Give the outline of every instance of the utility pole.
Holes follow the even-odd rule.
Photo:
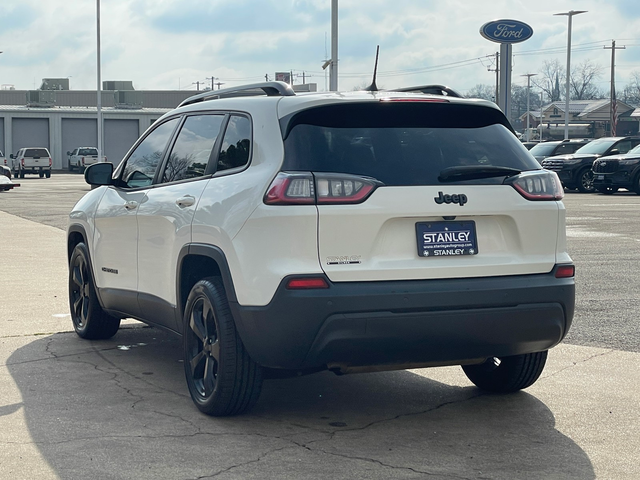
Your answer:
[[[612,137],[616,136],[617,112],[617,102],[615,90],[615,49],[626,49],[626,46],[616,47],[616,43],[613,39],[611,47],[602,47],[605,49],[611,49],[612,52],[611,57],[611,80],[610,103],[610,136]]]
[[[498,104],[499,90],[499,71],[500,73],[499,64],[499,52],[495,52],[495,68],[491,70],[491,66],[486,69],[490,72],[491,72],[495,71],[496,75],[495,88],[495,103]]]
[[[192,82],[192,86],[194,83],[197,87],[197,91],[199,91],[199,86],[201,82],[197,81],[196,82]]]
[[[269,78],[268,74],[265,74],[265,81],[268,82],[269,82]]]
[[[96,0],[97,36],[97,137],[98,161],[102,161],[103,155],[103,124],[102,101],[101,70],[101,25],[100,4],[100,0]]]
[[[520,76],[526,76],[527,78],[527,111],[526,134],[526,141],[529,142],[530,140],[530,79],[532,76],[536,76],[538,74],[534,74],[529,73]]]

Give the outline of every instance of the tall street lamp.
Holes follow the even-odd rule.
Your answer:
[[[576,11],[572,10],[568,12],[553,14],[556,16],[568,16],[568,33],[567,54],[566,77],[566,88],[565,111],[565,119],[564,140],[569,138],[568,128],[569,112],[570,84],[570,67],[571,45],[572,16],[583,13],[587,13],[587,11]]]
[[[96,0],[97,40],[97,137],[98,161],[102,161],[103,157],[103,126],[102,103],[101,78],[101,50],[100,39],[101,35],[100,28],[100,0]]]

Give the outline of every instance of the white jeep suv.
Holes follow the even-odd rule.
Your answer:
[[[104,340],[117,332],[121,318],[131,317],[182,335],[187,386],[198,409],[210,415],[230,415],[247,411],[258,399],[263,378],[329,369],[339,374],[444,365],[461,365],[472,383],[487,391],[510,392],[531,386],[543,371],[548,349],[559,343],[569,330],[574,310],[574,266],[566,250],[563,190],[555,173],[544,170],[515,137],[505,116],[490,102],[437,95],[388,91],[297,94],[285,83],[273,82],[198,94],[158,120],[136,143],[115,171],[109,162],[91,165],[84,176],[95,188],[81,199],[70,214],[68,241],[70,307],[75,330],[83,338]]]

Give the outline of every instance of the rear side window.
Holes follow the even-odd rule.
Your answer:
[[[424,104],[407,109],[405,105],[380,105],[372,104],[371,108],[359,108],[355,114],[343,112],[352,118],[338,117],[331,118],[320,111],[321,121],[315,121],[311,110],[305,112],[301,122],[294,121],[285,140],[285,158],[282,171],[307,171],[348,173],[376,178],[386,185],[438,185],[440,172],[446,168],[458,166],[490,166],[516,168],[522,171],[540,169],[539,165],[517,138],[504,125],[497,123],[494,109],[474,107],[457,108],[454,116],[439,105],[441,116],[432,112],[434,105]],[[503,178],[467,180],[467,183],[501,183]],[[450,109],[455,105],[443,105]]]
[[[249,118],[242,116],[232,115],[229,120],[222,143],[220,153],[218,158],[217,171],[227,170],[244,166],[249,162],[251,145],[251,124]]]
[[[35,158],[38,157],[42,158],[45,157],[49,157],[49,153],[47,149],[41,148],[31,148],[25,150],[24,157],[31,157]]]
[[[199,115],[188,117],[183,125],[169,157],[163,175],[162,182],[164,183],[200,177],[204,175],[225,115]]]

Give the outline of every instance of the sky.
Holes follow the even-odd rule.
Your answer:
[[[534,33],[529,40],[513,45],[512,84],[526,86],[526,73],[540,73],[544,61],[556,60],[566,66],[567,17],[553,14],[573,10],[589,11],[573,17],[571,65],[588,60],[604,68],[596,85],[608,92],[610,81],[611,50],[603,49],[613,41],[626,49],[616,50],[615,86],[621,90],[640,69],[640,1],[632,0],[339,0],[338,89],[351,90],[371,83],[377,44],[380,48],[377,84],[381,89],[429,84],[444,84],[464,93],[478,84],[495,85],[494,56],[500,45],[484,39],[479,32],[481,25],[496,19],[514,19],[530,24]],[[319,91],[328,89],[328,71],[321,68],[331,51],[331,0],[101,0],[102,80],[131,80],[137,90],[195,90],[211,83],[211,76],[222,88],[273,79],[276,71],[293,71],[295,83],[316,83]],[[97,68],[96,0],[1,0],[0,13],[0,88],[38,89],[43,78],[69,78],[71,90],[96,89]]]

